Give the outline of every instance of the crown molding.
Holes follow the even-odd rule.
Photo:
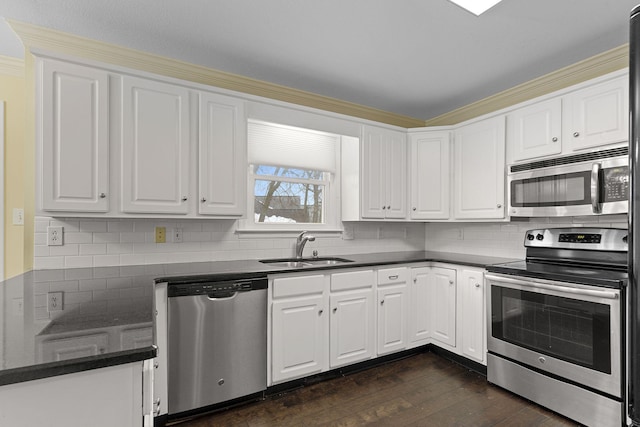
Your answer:
[[[24,77],[25,69],[24,64],[24,60],[17,58],[0,55],[0,74],[4,75],[8,75],[18,77]]]
[[[217,70],[104,42],[89,39],[63,32],[7,19],[8,23],[21,39],[27,50],[38,49],[56,52],[165,76],[291,103],[375,121],[407,128],[423,126],[424,121],[417,119],[299,90]]]
[[[603,75],[618,70],[628,67],[629,57],[629,44],[618,47],[586,59],[535,79],[529,81],[491,96],[436,117],[425,121],[425,126],[431,126],[452,125],[486,114],[583,82]]]

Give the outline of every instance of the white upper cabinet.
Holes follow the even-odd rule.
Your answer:
[[[410,218],[414,220],[443,219],[448,219],[450,215],[450,195],[451,191],[450,184],[451,169],[450,164],[450,133],[441,131],[410,133],[410,157],[411,189]]]
[[[509,163],[550,155],[560,154],[562,149],[561,138],[562,133],[561,123],[562,103],[560,98],[555,98],[516,110],[507,115],[507,139],[509,143]]]
[[[628,141],[629,99],[628,76],[621,77],[585,88],[571,93],[563,98],[563,141],[568,145],[567,150],[573,152]]]
[[[362,178],[361,217],[367,219],[406,219],[407,205],[407,174],[406,170],[407,160],[407,150],[406,133],[392,130],[368,126],[363,126],[362,153]]]
[[[454,189],[454,214],[456,219],[503,219],[505,214],[505,116],[497,116],[460,127],[455,131],[454,142],[455,149],[454,162],[455,180]]]
[[[628,122],[629,104],[628,75],[617,73],[613,76],[606,76],[594,82],[587,82],[580,85],[572,91],[514,110],[507,115],[507,164],[531,161],[542,158],[570,155],[584,151],[595,150],[611,145],[628,143]]]
[[[227,216],[241,216],[245,214],[246,198],[246,154],[247,136],[244,102],[238,99],[215,94],[200,92],[199,97],[199,193],[198,210],[199,214]]]
[[[122,80],[122,182],[122,212],[140,213],[187,214],[189,207],[189,92],[186,88],[146,79],[124,76]]]
[[[47,59],[38,60],[38,86],[40,105],[38,106],[40,119],[37,133],[40,140],[42,167],[40,180],[42,204],[41,208],[46,211],[63,211],[106,212],[109,207],[108,203],[109,191],[108,75],[105,71],[68,63]]]

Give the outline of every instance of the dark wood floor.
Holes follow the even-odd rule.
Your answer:
[[[404,359],[356,373],[308,386],[224,412],[205,416],[177,424],[178,427],[240,426],[250,427],[280,426],[457,426],[576,426],[571,421],[486,382],[486,378],[442,357],[429,352],[415,355]]]

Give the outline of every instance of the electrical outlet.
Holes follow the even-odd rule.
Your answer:
[[[63,310],[63,292],[49,292],[47,295],[47,311],[50,312],[55,311],[59,311]]]
[[[47,246],[63,246],[63,235],[64,231],[62,226],[47,226]]]
[[[20,208],[14,208],[13,211],[13,225],[24,225],[24,209]]]
[[[155,227],[155,243],[166,243],[166,227]]]
[[[175,243],[182,243],[183,241],[183,232],[182,228],[175,228],[173,231],[172,238],[172,242]]]
[[[348,225],[344,225],[344,228],[342,234],[342,239],[345,240],[353,240],[354,238],[354,226],[350,224]]]

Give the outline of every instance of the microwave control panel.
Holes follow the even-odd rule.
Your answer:
[[[608,202],[625,201],[629,199],[629,168],[626,166],[622,167],[608,168],[603,170],[604,185],[603,188],[604,193],[603,196],[603,202]]]

